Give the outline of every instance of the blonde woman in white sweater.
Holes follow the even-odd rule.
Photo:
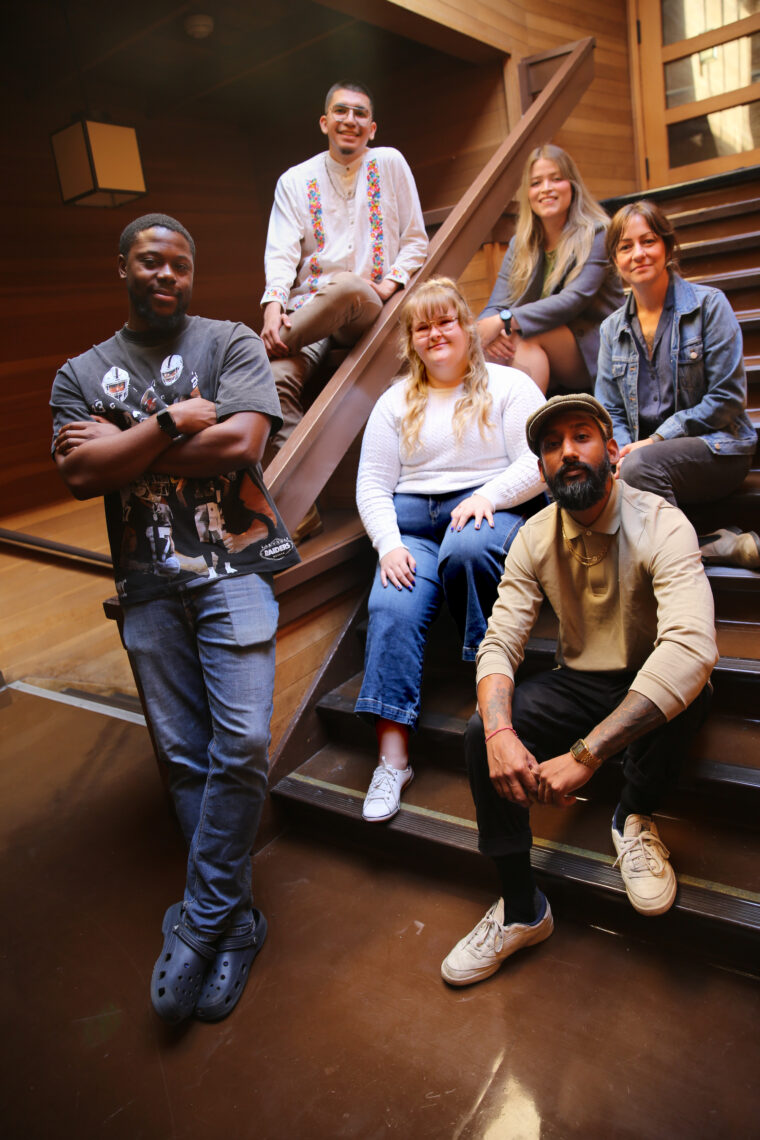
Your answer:
[[[526,518],[545,503],[537,464],[525,438],[525,421],[545,399],[525,372],[485,362],[471,312],[453,281],[435,277],[419,288],[401,312],[402,344],[409,371],[378,400],[365,430],[357,486],[357,502],[363,523],[380,560],[369,600],[369,625],[363,684],[355,711],[375,720],[379,758],[362,811],[367,821],[386,821],[398,812],[401,792],[414,776],[408,761],[408,737],[418,721],[423,658],[427,631],[445,598],[463,640],[462,659],[473,660],[487,624],[511,541]]]

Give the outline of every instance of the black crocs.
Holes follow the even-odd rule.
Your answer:
[[[167,910],[162,923],[164,945],[154,967],[151,983],[151,999],[154,1010],[166,1022],[176,1024],[190,1017],[195,1011],[204,980],[216,955],[216,948],[209,947],[207,956],[189,945],[181,938],[180,920],[182,912],[182,903],[175,903]]]
[[[267,921],[262,912],[254,907],[253,913],[255,926],[253,942],[239,947],[234,937],[221,941],[217,949],[216,956],[206,976],[201,995],[194,1008],[196,1018],[208,1022],[219,1021],[230,1014],[240,999],[248,979],[251,964],[266,939],[267,931]]]

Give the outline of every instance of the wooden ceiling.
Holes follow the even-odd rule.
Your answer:
[[[374,89],[380,107],[384,96],[398,98],[397,83],[413,64],[439,61],[443,76],[450,54],[472,61],[497,57],[494,50],[378,0],[323,0],[214,0],[180,4],[166,0],[132,0],[120,5],[94,0],[22,0],[7,9],[3,84],[13,97],[27,103],[55,100],[60,106],[62,124],[82,114],[117,122],[126,109],[151,119],[189,117],[257,127],[268,137],[275,122],[279,131],[315,110],[311,99],[305,109],[303,92],[324,91],[337,78],[360,77]],[[184,28],[188,15],[203,11],[214,19],[214,31],[206,40],[193,39]]]

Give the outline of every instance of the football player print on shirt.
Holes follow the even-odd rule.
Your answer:
[[[126,570],[157,574],[164,577],[174,577],[183,572],[210,576],[218,560],[215,554],[207,562],[203,555],[189,555],[177,550],[174,539],[173,514],[170,503],[175,481],[170,476],[152,475],[136,481],[129,487],[121,490],[124,525],[121,554],[121,566]]]
[[[129,373],[123,368],[113,366],[106,372],[101,381],[101,386],[104,393],[104,400],[95,402],[91,410],[93,414],[107,419],[123,429],[132,426],[134,421],[143,418],[139,412],[130,410],[126,403],[130,391],[131,381]]]
[[[181,500],[193,509],[198,538],[201,543],[217,543],[222,545],[229,554],[239,553],[255,542],[273,536],[276,532],[277,520],[264,495],[247,473],[234,472],[205,483],[196,481],[193,485],[194,503],[187,503],[184,480],[177,485],[177,493]],[[239,481],[239,495],[235,493]],[[230,572],[233,567],[227,562]]]
[[[168,405],[190,396],[200,396],[198,377],[195,371],[188,373],[182,356],[178,354],[172,354],[163,359],[161,366],[158,387],[163,390],[163,397]],[[179,391],[172,390],[184,374],[185,379]]]
[[[235,473],[214,479],[189,481],[165,475],[148,474],[121,492],[124,530],[121,548],[123,569],[172,578],[185,572],[215,579],[218,572],[237,573],[230,559],[251,545],[276,535],[277,520],[263,493],[247,473]],[[158,374],[139,397],[139,408],[130,409],[125,402],[130,395],[133,402],[137,401],[141,383],[122,368],[114,366],[104,375],[101,384],[106,402],[94,411],[125,428],[155,413],[160,408],[200,394],[197,373],[186,365],[181,355],[175,353],[163,358]],[[194,532],[177,531],[172,500],[193,510]]]

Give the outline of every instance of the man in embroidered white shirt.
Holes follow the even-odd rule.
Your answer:
[[[376,132],[371,93],[359,83],[341,82],[330,87],[319,123],[322,133],[327,136],[329,149],[286,171],[278,180],[269,226],[265,256],[266,288],[261,301],[264,317],[261,336],[270,359],[282,408],[283,427],[271,442],[278,451],[302,417],[301,396],[305,382],[326,355],[331,339],[336,346],[350,347],[377,318],[384,302],[398,289],[404,287],[426,258],[427,242],[419,199],[411,170],[402,155],[392,147],[368,148]]]

